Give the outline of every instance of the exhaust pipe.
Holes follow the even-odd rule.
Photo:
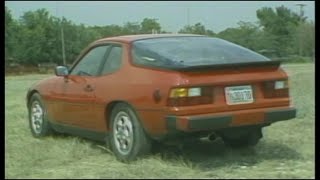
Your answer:
[[[214,133],[210,133],[212,134],[209,134],[208,138],[210,141],[214,141],[217,137],[218,136]]]

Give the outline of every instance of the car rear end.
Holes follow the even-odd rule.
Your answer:
[[[277,65],[267,65],[259,68],[249,67],[238,67],[235,69],[227,69],[215,70],[212,72],[183,72],[181,75],[186,83],[182,83],[178,86],[172,87],[168,96],[167,106],[169,107],[167,119],[168,123],[168,128],[172,130],[191,131],[196,131],[211,130],[231,127],[248,126],[265,126],[275,122],[295,118],[296,110],[290,103],[288,80],[286,73]]]
[[[150,39],[135,42],[133,46],[135,63],[148,67],[174,71],[179,74],[180,80],[177,84],[172,84],[166,98],[166,108],[167,110],[165,119],[168,132],[201,132],[218,131],[226,129],[232,129],[240,127],[263,127],[275,122],[291,119],[296,116],[296,109],[291,105],[290,100],[288,76],[277,61],[272,61],[267,58],[252,51],[232,43],[215,38],[201,37],[177,37]]]

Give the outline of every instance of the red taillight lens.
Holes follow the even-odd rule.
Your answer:
[[[199,96],[188,96],[188,93],[185,94],[184,92],[180,94],[186,95],[183,97],[179,96],[175,97],[169,97],[167,101],[167,105],[170,106],[189,106],[194,105],[209,104],[213,102],[213,91],[212,87],[201,87],[201,95]],[[189,89],[187,88],[180,88],[182,92],[183,89]],[[174,94],[171,92],[174,90],[171,90],[170,95]],[[177,91],[179,91],[178,89]]]
[[[267,98],[275,98],[284,97],[288,97],[289,95],[288,81],[286,80],[280,80],[278,81],[269,81],[264,83],[264,97]]]

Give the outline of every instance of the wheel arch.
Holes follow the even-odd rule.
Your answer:
[[[110,131],[110,116],[113,109],[117,104],[122,103],[126,104],[127,105],[132,109],[136,116],[137,116],[138,120],[147,134],[149,135],[148,131],[149,130],[145,128],[144,122],[139,115],[134,106],[130,103],[126,101],[122,100],[115,100],[107,104],[105,108],[105,112],[104,116],[106,121],[107,130]]]
[[[35,94],[38,93],[40,95],[39,91],[35,89],[30,90],[27,94],[26,100],[27,102],[26,101],[28,107],[28,105],[29,105],[31,97]]]

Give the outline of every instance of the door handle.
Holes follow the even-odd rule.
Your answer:
[[[94,88],[90,85],[86,85],[84,89],[84,91],[90,92],[94,90]]]

